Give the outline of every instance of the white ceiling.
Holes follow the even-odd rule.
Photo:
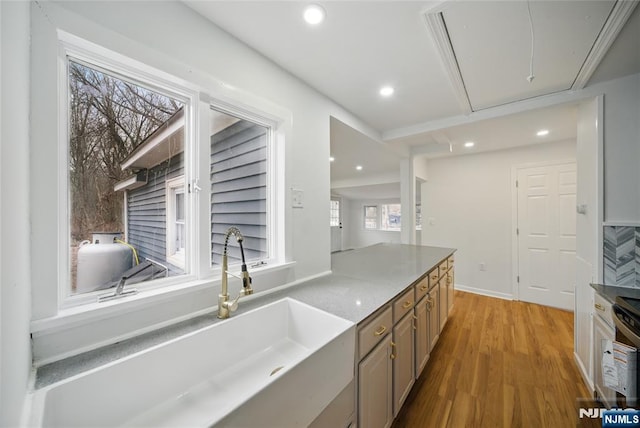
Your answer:
[[[589,53],[607,52],[608,44],[598,44],[598,35],[611,33],[608,27],[603,28],[617,2],[587,0],[551,1],[529,0],[534,31],[534,80],[528,83],[531,41],[526,1],[318,1],[327,11],[326,21],[313,28],[301,20],[306,1],[184,1],[188,6],[347,109],[388,138],[383,142],[371,140],[333,119],[331,148],[336,160],[332,165],[332,181],[382,174],[383,170],[398,171],[400,156],[410,153],[437,156],[466,153],[459,145],[469,139],[476,142],[475,151],[492,150],[537,142],[535,132],[540,126],[551,129],[547,142],[575,138],[575,106],[566,106],[534,111],[443,129],[412,132],[422,128],[435,129],[434,124],[478,110],[568,89],[587,74],[598,82],[640,72],[640,6],[636,8],[604,57],[595,55],[596,64],[589,68]],[[436,17],[446,24],[446,43],[441,42],[428,23]],[[396,92],[389,98],[381,98],[377,92],[382,85],[393,85]],[[444,45],[452,50],[455,68],[447,66]],[[461,100],[460,87],[468,103],[466,110]],[[355,171],[354,164],[363,163],[364,171]],[[463,85],[456,85],[454,73],[458,73]],[[454,152],[448,153],[450,142]]]

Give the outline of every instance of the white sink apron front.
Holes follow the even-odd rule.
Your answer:
[[[355,336],[355,324],[290,298],[286,298],[239,315],[41,389],[32,393],[29,426],[48,427],[85,427],[112,426],[151,427],[265,426],[283,427],[308,426],[322,411],[353,379]]]

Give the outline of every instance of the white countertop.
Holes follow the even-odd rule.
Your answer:
[[[379,244],[368,247],[332,254],[332,274],[240,303],[237,314],[285,297],[290,297],[353,322],[360,323],[382,306],[425,275],[430,270],[451,255],[456,250],[447,248],[393,244]],[[201,316],[124,341],[49,364],[38,368],[35,385],[36,389],[110,362],[219,321],[215,313]]]

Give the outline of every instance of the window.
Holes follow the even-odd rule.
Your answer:
[[[417,204],[416,205],[416,230],[422,230],[422,221],[421,204],[419,203]]]
[[[155,267],[129,280],[140,288],[155,279],[168,278],[164,283],[153,282],[154,286],[188,280],[218,277],[226,230],[231,226],[237,226],[242,233],[246,261],[264,265],[278,260],[277,230],[276,177],[275,121],[228,104],[212,102],[208,114],[194,107],[202,98],[195,92],[165,80],[153,81],[153,73],[137,73],[134,68],[87,56],[83,50],[76,59],[73,48],[67,57],[67,165],[69,208],[69,283],[63,280],[64,295],[71,298],[64,306],[95,301],[88,293],[104,291],[117,285],[128,270],[142,263]],[[230,264],[241,259],[236,239],[231,238],[228,250]],[[209,237],[208,252],[193,237]],[[208,127],[197,131],[190,124],[207,123]]]
[[[381,207],[381,230],[396,231],[401,231],[401,204],[382,204]]]
[[[340,202],[339,200],[331,199],[330,202],[330,226],[334,227],[340,226]]]
[[[167,203],[166,229],[167,231],[166,235],[167,239],[166,244],[167,251],[166,256],[169,263],[184,270],[185,266],[186,238],[185,193],[184,188],[184,175],[173,179],[167,180],[166,185],[167,193],[166,197]]]
[[[267,157],[271,131],[268,127],[253,120],[244,119],[217,109],[210,109],[210,173],[211,193],[211,265],[219,265],[221,261],[226,231],[230,226],[238,226],[244,238],[243,246],[247,262],[263,260],[270,257],[268,229],[269,205],[267,184],[269,171]],[[230,239],[228,250],[229,260],[241,260],[239,247],[235,239]]]
[[[183,149],[184,145],[184,102],[161,91],[71,58],[68,63],[68,127],[69,135],[68,168],[70,211],[70,260],[71,294],[107,289],[116,285],[124,272],[142,262],[155,263],[157,273],[143,279],[153,279],[158,276],[170,276],[184,274],[186,225],[184,191],[184,177],[177,181],[171,179],[184,173]]]
[[[364,223],[365,229],[378,229],[378,207],[375,205],[371,205],[369,206],[364,206],[364,211],[365,221]]]

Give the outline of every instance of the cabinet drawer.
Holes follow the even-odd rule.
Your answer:
[[[436,267],[428,274],[429,284],[429,289],[430,289],[437,285],[439,280],[439,269],[440,268]]]
[[[415,286],[415,302],[420,301],[421,298],[426,295],[429,289],[429,284],[428,277],[424,277],[423,279],[418,282]]]
[[[370,350],[374,348],[376,344],[392,330],[392,311],[391,307],[387,307],[387,309],[373,319],[373,320],[363,327],[359,329],[358,333],[359,347],[359,359],[361,359],[368,354]]]
[[[438,269],[439,271],[439,276],[442,277],[445,275],[448,270],[448,260],[446,260],[440,264]]]
[[[398,322],[404,315],[413,310],[415,302],[414,289],[412,287],[395,300],[393,304],[393,318],[394,324]]]
[[[594,301],[594,313],[601,317],[607,324],[613,327],[613,321],[611,309],[611,303],[599,294],[595,292]]]
[[[450,256],[447,261],[448,265],[448,269],[452,269],[454,266],[454,257],[452,256]]]

